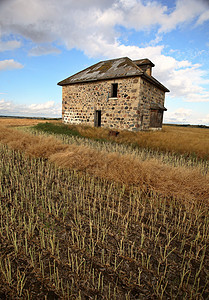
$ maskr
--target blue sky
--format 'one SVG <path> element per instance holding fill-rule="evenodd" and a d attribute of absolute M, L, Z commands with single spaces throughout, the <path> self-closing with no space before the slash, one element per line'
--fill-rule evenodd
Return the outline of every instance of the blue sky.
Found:
<path fill-rule="evenodd" d="M 57 86 L 57 82 L 101 60 L 127 56 L 132 59 L 148 58 L 155 64 L 153 75 L 171 91 L 166 94 L 165 106 L 169 110 L 165 113 L 164 121 L 168 123 L 184 123 L 209 125 L 209 0 L 148 0 L 81 0 L 77 1 L 69 0 L 0 0 L 0 115 L 32 116 L 43 117 L 61 117 L 61 100 L 62 96 L 61 87 Z"/>

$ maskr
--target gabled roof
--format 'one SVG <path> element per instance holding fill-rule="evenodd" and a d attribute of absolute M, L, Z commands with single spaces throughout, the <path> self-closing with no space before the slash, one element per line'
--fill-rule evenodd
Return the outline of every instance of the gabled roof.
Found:
<path fill-rule="evenodd" d="M 143 76 L 143 78 L 148 80 L 152 83 L 157 86 L 165 92 L 170 91 L 165 87 L 152 76 L 148 76 L 142 68 L 140 68 L 140 63 L 141 65 L 148 64 L 154 67 L 154 65 L 151 61 L 147 59 L 137 60 L 133 61 L 127 57 L 121 57 L 123 58 L 111 59 L 113 60 L 102 61 L 87 68 L 63 80 L 57 84 L 61 86 L 68 85 L 78 83 L 83 83 L 102 80 L 121 78 L 126 77 L 139 76 Z"/>
<path fill-rule="evenodd" d="M 134 76 L 138 75 L 138 76 L 143 74 L 143 71 L 127 57 L 123 57 L 123 58 L 114 59 L 105 61 L 102 61 L 85 69 L 80 72 L 77 73 L 58 83 L 58 85 L 66 85 L 74 83 L 78 83 L 85 82 L 101 80 L 105 79 L 109 79 L 125 77 Z"/>

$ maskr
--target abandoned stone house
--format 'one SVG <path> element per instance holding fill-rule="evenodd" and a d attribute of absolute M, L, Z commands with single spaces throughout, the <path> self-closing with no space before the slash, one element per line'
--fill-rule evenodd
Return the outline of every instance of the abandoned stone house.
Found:
<path fill-rule="evenodd" d="M 165 93 L 170 91 L 152 76 L 152 68 L 155 65 L 148 59 L 132 60 L 127 57 L 122 58 L 114 59 L 100 62 L 81 71 L 59 82 L 58 85 L 62 86 L 62 117 L 64 123 L 75 124 L 81 124 L 99 127 L 104 127 L 119 130 L 129 130 L 134 131 L 154 129 L 162 129 L 163 112 L 167 109 L 164 107 Z"/>

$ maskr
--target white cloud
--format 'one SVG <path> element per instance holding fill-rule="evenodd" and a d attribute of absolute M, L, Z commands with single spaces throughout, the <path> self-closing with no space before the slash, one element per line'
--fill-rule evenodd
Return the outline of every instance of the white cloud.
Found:
<path fill-rule="evenodd" d="M 156 26 L 159 28 L 159 33 L 168 32 L 185 23 L 195 21 L 198 17 L 197 24 L 201 24 L 207 20 L 209 11 L 207 1 L 199 0 L 177 0 L 173 10 L 171 11 L 159 1 L 125 0 L 103 1 L 105 0 L 93 0 L 89 1 L 83 0 L 78 1 L 70 0 L 62 0 L 61 3 L 56 0 L 11 0 L 2 2 L 0 13 L 0 22 L 2 33 L 7 34 L 11 32 L 19 34 L 37 43 L 49 42 L 58 40 L 64 43 L 68 48 L 77 47 L 83 50 L 85 46 L 89 44 L 88 40 L 92 35 L 96 40 L 101 37 L 108 43 L 118 37 L 114 27 L 117 25 L 138 30 L 149 30 Z"/>
<path fill-rule="evenodd" d="M 6 60 L 0 61 L 0 71 L 7 70 L 15 69 L 19 69 L 23 68 L 23 65 L 18 62 L 14 61 L 14 59 L 8 59 L 10 60 Z"/>
<path fill-rule="evenodd" d="M 38 104 L 33 104 L 29 105 L 29 109 L 32 111 L 42 111 L 50 109 L 53 109 L 54 107 L 54 103 L 55 105 L 54 101 L 49 101 L 44 103 Z"/>
<path fill-rule="evenodd" d="M 120 21 L 121 25 L 122 25 L 128 28 L 133 28 L 137 30 L 146 30 L 151 28 L 155 25 L 161 26 L 160 25 L 161 23 L 164 18 L 167 17 L 167 7 L 156 1 L 150 1 L 145 4 L 141 1 L 136 1 L 131 5 L 126 5 L 126 1 L 119 1 L 119 2 L 114 8 L 113 6 L 113 10 L 117 10 L 121 11 L 121 17 Z"/>
<path fill-rule="evenodd" d="M 171 97 L 176 98 L 174 97 L 181 98 L 185 101 L 190 102 L 209 102 L 209 91 L 201 85 L 205 85 L 209 84 L 209 80 L 203 78 L 208 74 L 204 71 L 200 69 L 201 66 L 196 64 L 192 65 L 191 63 L 185 65 L 175 60 L 175 64 L 173 65 L 174 62 L 169 64 L 169 60 L 162 57 L 162 63 L 167 63 L 167 73 L 162 69 L 158 76 L 159 80 L 161 80 L 164 84 L 168 86 L 171 91 Z M 181 66 L 183 67 L 178 67 Z"/>
<path fill-rule="evenodd" d="M 158 34 L 152 44 L 154 45 L 161 40 L 163 34 L 183 25 L 188 23 L 200 25 L 207 20 L 209 10 L 208 1 L 200 0 L 176 0 L 174 7 L 170 9 L 159 1 L 125 0 L 82 0 L 78 1 L 70 0 L 63 0 L 60 2 L 56 0 L 11 0 L 2 2 L 0 12 L 0 26 L 3 34 L 17 34 L 33 41 L 37 45 L 29 51 L 29 55 L 40 55 L 54 53 L 58 53 L 58 49 L 50 45 L 51 42 L 56 43 L 63 44 L 69 49 L 74 48 L 82 50 L 88 57 L 96 57 L 113 58 L 123 56 L 128 56 L 133 59 L 147 57 L 153 61 L 156 66 L 153 71 L 153 75 L 166 86 L 170 89 L 172 97 L 180 97 L 186 101 L 209 101 L 209 94 L 202 86 L 209 83 L 203 78 L 206 74 L 201 69 L 201 65 L 195 65 L 188 61 L 179 61 L 172 57 L 163 55 L 163 46 L 149 46 L 142 48 L 135 46 L 127 46 L 119 42 L 120 33 L 116 31 L 116 26 L 122 26 L 137 30 L 152 30 L 154 25 L 158 30 Z M 23 66 L 12 60 L 0 62 L 0 69 L 6 69 L 14 67 L 19 68 Z"/>
<path fill-rule="evenodd" d="M 0 102 L 0 115 L 13 116 L 43 117 L 61 117 L 61 103 L 55 103 L 55 101 L 48 101 L 44 103 L 39 104 L 23 105 L 14 104 L 12 101 L 4 100 L 6 99 L 1 99 Z"/>
<path fill-rule="evenodd" d="M 6 100 L 2 99 L 0 101 L 0 112 L 5 112 L 3 111 L 11 110 L 13 106 L 13 103 L 9 101 L 4 101 Z"/>
<path fill-rule="evenodd" d="M 167 123 L 189 123 L 191 119 L 192 113 L 193 111 L 190 109 L 186 109 L 181 107 L 176 110 L 172 112 L 165 112 L 164 117 L 164 122 Z"/>
<path fill-rule="evenodd" d="M 38 56 L 52 54 L 59 54 L 61 51 L 57 48 L 50 45 L 42 45 L 44 46 L 39 45 L 37 46 L 36 46 L 29 51 L 29 55 L 32 56 Z"/>
<path fill-rule="evenodd" d="M 200 124 L 209 125 L 209 114 L 207 114 L 203 119 L 199 119 L 198 122 Z"/>
<path fill-rule="evenodd" d="M 179 107 L 179 108 L 173 111 L 171 111 L 169 110 L 164 113 L 164 123 L 178 124 L 182 124 L 201 125 L 209 125 L 209 114 L 206 114 L 198 112 L 189 108 Z"/>
<path fill-rule="evenodd" d="M 168 32 L 183 24 L 188 23 L 194 20 L 199 16 L 207 11 L 208 11 L 208 6 L 206 2 L 202 0 L 196 1 L 198 0 L 189 0 L 191 1 L 185 0 L 177 0 L 175 9 L 172 13 L 168 14 L 164 14 L 164 15 L 160 22 L 160 26 L 159 33 L 164 32 Z"/>
<path fill-rule="evenodd" d="M 197 27 L 199 25 L 201 25 L 205 22 L 209 20 L 209 10 L 204 12 L 203 12 L 198 19 L 196 23 Z"/>
<path fill-rule="evenodd" d="M 7 41 L 7 42 L 0 41 L 0 52 L 11 50 L 13 50 L 19 48 L 20 48 L 21 44 L 21 42 L 20 41 L 12 40 L 11 41 Z"/>

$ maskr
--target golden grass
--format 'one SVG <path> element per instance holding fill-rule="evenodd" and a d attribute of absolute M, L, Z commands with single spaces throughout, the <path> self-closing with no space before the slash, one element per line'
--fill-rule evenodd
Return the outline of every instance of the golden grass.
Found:
<path fill-rule="evenodd" d="M 145 190 L 153 190 L 164 195 L 171 196 L 171 195 L 187 199 L 196 199 L 209 201 L 209 175 L 202 175 L 196 168 L 174 167 L 164 164 L 154 159 L 145 161 L 141 161 L 138 159 L 128 155 L 120 155 L 117 153 L 110 153 L 103 151 L 98 151 L 88 147 L 63 144 L 54 138 L 35 136 L 9 128 L 0 127 L 0 142 L 18 150 L 24 151 L 28 155 L 38 157 L 43 157 L 48 159 L 59 166 L 66 168 L 74 169 L 116 182 L 120 182 L 128 186 L 133 184 Z"/>
<path fill-rule="evenodd" d="M 126 143 L 137 144 L 141 147 L 144 147 L 161 151 L 166 151 L 188 155 L 193 155 L 198 157 L 203 158 L 209 159 L 209 129 L 197 128 L 186 127 L 172 126 L 163 126 L 162 131 L 150 132 L 137 132 L 121 131 L 119 135 L 116 137 L 109 136 L 109 129 L 89 127 L 90 126 L 83 126 L 79 125 L 75 126 L 69 125 L 70 128 L 76 129 L 79 133 L 85 137 L 91 138 L 113 140 L 117 141 L 119 143 Z M 0 118 L 0 125 L 5 126 L 11 127 L 28 126 L 33 126 L 39 123 L 45 123 L 49 120 L 34 119 L 4 118 Z M 61 120 L 50 120 L 50 122 L 55 123 L 61 123 Z"/>
<path fill-rule="evenodd" d="M 0 126 L 0 140 L 3 144 L 7 144 L 10 147 L 17 150 L 24 151 L 27 155 L 36 157 L 40 157 L 47 158 L 54 153 L 61 151 L 64 151 L 67 147 L 68 146 L 63 144 L 59 141 L 51 137 L 47 138 L 46 138 L 39 136 L 32 136 L 32 135 L 28 133 L 24 133 L 18 130 L 13 129 Z"/>
<path fill-rule="evenodd" d="M 209 200 L 209 176 L 204 176 L 194 169 L 192 170 L 181 167 L 175 168 L 162 164 L 154 160 L 144 161 L 143 162 L 136 159 L 132 159 L 128 156 L 124 155 L 119 156 L 118 154 L 114 153 L 97 152 L 91 149 L 80 147 L 82 146 L 71 146 L 67 152 L 53 154 L 49 159 L 59 166 L 67 168 L 66 167 L 82 171 L 85 171 L 101 178 L 105 178 L 109 180 L 122 183 L 126 185 L 135 185 L 144 190 L 153 190 L 161 194 L 168 196 L 176 196 L 189 199 L 194 198 Z"/>
<path fill-rule="evenodd" d="M 209 129 L 197 128 L 186 127 L 172 126 L 163 126 L 162 131 L 158 131 L 154 132 L 153 131 L 145 132 L 137 132 L 121 131 L 117 137 L 109 137 L 109 129 L 98 128 L 88 127 L 79 125 L 77 126 L 68 126 L 75 129 L 85 137 L 94 138 L 100 138 L 117 141 L 119 143 L 130 143 L 139 145 L 140 147 L 144 147 L 161 151 L 166 151 L 188 155 L 192 155 L 196 156 L 200 158 L 204 158 L 209 159 Z"/>
<path fill-rule="evenodd" d="M 16 127 L 23 126 L 32 126 L 36 125 L 40 123 L 45 123 L 49 121 L 49 120 L 36 119 L 24 118 L 23 119 L 19 118 L 8 118 L 0 117 L 0 126 Z M 57 123 L 61 123 L 61 120 L 50 120 L 50 122 Z"/>

